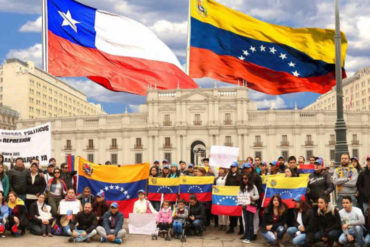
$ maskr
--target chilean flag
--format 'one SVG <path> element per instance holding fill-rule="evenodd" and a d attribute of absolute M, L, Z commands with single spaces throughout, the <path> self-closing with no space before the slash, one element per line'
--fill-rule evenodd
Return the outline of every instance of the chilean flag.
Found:
<path fill-rule="evenodd" d="M 48 29 L 48 55 L 49 73 L 58 76 L 86 77 L 113 91 L 123 91 L 141 95 L 145 95 L 148 88 L 156 85 L 157 89 L 198 88 L 197 84 L 180 69 L 180 63 L 173 53 L 153 32 L 143 25 L 131 19 L 92 8 L 72 0 L 47 0 Z"/>

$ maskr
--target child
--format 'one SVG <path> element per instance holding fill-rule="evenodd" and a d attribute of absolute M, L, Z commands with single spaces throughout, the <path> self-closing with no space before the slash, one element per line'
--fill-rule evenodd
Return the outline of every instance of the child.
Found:
<path fill-rule="evenodd" d="M 183 199 L 179 200 L 179 201 L 173 217 L 173 223 L 174 237 L 178 239 L 182 234 L 183 226 L 183 225 L 188 217 L 188 210 L 185 206 L 185 202 Z"/>
<path fill-rule="evenodd" d="M 47 235 L 50 237 L 52 237 L 51 228 L 51 221 L 53 218 L 51 214 L 51 207 L 48 205 L 43 205 L 42 208 L 41 212 L 39 212 L 40 216 L 38 217 L 42 222 L 42 231 L 43 235 L 41 236 L 45 237 Z"/>
<path fill-rule="evenodd" d="M 164 201 L 162 205 L 162 207 L 157 216 L 157 225 L 160 230 L 167 230 L 169 229 L 172 222 L 172 211 L 169 204 L 170 204 L 169 201 Z"/>

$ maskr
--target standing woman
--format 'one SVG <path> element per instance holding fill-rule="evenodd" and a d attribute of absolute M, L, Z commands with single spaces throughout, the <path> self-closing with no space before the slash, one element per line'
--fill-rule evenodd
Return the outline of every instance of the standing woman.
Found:
<path fill-rule="evenodd" d="M 339 213 L 336 209 L 329 204 L 328 198 L 324 196 L 319 196 L 318 201 L 317 222 L 319 230 L 315 235 L 315 241 L 319 242 L 321 241 L 325 243 L 327 247 L 333 246 L 334 241 L 338 241 L 339 237 L 341 233 L 341 221 Z"/>
<path fill-rule="evenodd" d="M 0 156 L 0 165 L 1 165 L 5 166 L 3 167 L 5 174 L 8 172 L 8 167 L 2 163 L 4 162 L 4 157 L 1 153 Z"/>
<path fill-rule="evenodd" d="M 53 217 L 57 217 L 57 211 L 60 202 L 66 194 L 68 189 L 65 183 L 61 177 L 61 170 L 57 167 L 54 171 L 54 177 L 49 180 L 48 183 L 46 191 L 47 191 L 48 195 L 48 202 L 51 207 L 51 210 Z"/>
<path fill-rule="evenodd" d="M 5 199 L 8 195 L 9 191 L 9 179 L 4 169 L 4 165 L 2 164 L 0 164 L 0 180 L 1 184 L 0 185 L 0 189 L 2 186 L 2 189 L 4 197 Z"/>
<path fill-rule="evenodd" d="M 35 195 L 43 193 L 45 191 L 46 183 L 44 178 L 40 176 L 39 172 L 38 171 L 38 164 L 34 162 L 34 163 L 31 164 L 30 170 L 31 172 L 27 174 L 27 178 L 26 201 L 26 205 L 28 212 L 30 209 L 30 207 L 33 202 L 37 201 L 37 196 Z"/>
<path fill-rule="evenodd" d="M 280 247 L 284 247 L 280 242 L 284 235 L 286 230 L 285 226 L 287 221 L 287 207 L 282 201 L 281 197 L 277 194 L 272 197 L 270 202 L 265 210 L 262 218 L 262 222 L 260 228 L 262 234 L 266 241 L 271 245 L 276 244 Z"/>
<path fill-rule="evenodd" d="M 155 177 L 159 177 L 159 170 L 157 166 L 153 166 L 150 168 L 150 172 L 149 177 L 151 178 Z M 152 204 L 156 211 L 159 211 L 160 209 L 160 201 L 150 201 L 151 205 Z M 147 189 L 148 191 L 148 188 Z"/>
<path fill-rule="evenodd" d="M 237 161 L 235 161 L 231 164 L 230 169 L 230 170 L 226 178 L 225 186 L 240 186 L 241 182 L 241 176 L 238 170 L 239 165 Z M 234 233 L 234 228 L 237 226 L 238 216 L 231 216 L 229 217 L 230 221 L 229 230 L 228 229 L 227 233 L 230 234 Z"/>
<path fill-rule="evenodd" d="M 227 174 L 227 169 L 225 168 L 219 168 L 219 172 L 217 177 L 215 179 L 214 184 L 217 186 L 225 186 Z M 218 219 L 219 231 L 225 231 L 227 230 L 228 216 L 226 215 L 218 215 Z"/>
<path fill-rule="evenodd" d="M 238 205 L 242 206 L 243 213 L 244 233 L 241 239 L 243 243 L 251 243 L 254 237 L 254 226 L 253 221 L 254 215 L 257 210 L 257 204 L 256 202 L 259 198 L 258 188 L 254 185 L 250 174 L 242 174 L 242 181 L 240 186 L 240 190 L 237 197 Z"/>
<path fill-rule="evenodd" d="M 18 236 L 25 233 L 26 226 L 28 225 L 28 219 L 26 213 L 27 212 L 24 201 L 20 198 L 19 199 L 17 195 L 15 192 L 11 191 L 9 194 L 8 204 L 9 212 L 8 224 L 8 228 L 14 236 Z"/>

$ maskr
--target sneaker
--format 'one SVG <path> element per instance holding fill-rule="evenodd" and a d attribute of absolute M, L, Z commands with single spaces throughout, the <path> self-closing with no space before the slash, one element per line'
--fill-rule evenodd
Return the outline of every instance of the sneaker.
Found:
<path fill-rule="evenodd" d="M 88 237 L 85 241 L 85 242 L 90 243 L 91 241 L 90 237 L 89 239 Z"/>
<path fill-rule="evenodd" d="M 104 243 L 105 241 L 106 243 L 106 238 L 105 237 L 101 237 L 100 242 Z"/>
<path fill-rule="evenodd" d="M 114 243 L 119 244 L 123 243 L 121 242 L 123 241 L 119 238 L 116 238 L 114 241 Z"/>
<path fill-rule="evenodd" d="M 230 234 L 234 233 L 234 229 L 233 228 L 229 228 L 229 230 L 225 233 Z"/>
<path fill-rule="evenodd" d="M 250 244 L 251 242 L 251 241 L 247 239 L 243 239 L 242 242 L 246 244 Z"/>
<path fill-rule="evenodd" d="M 53 236 L 50 232 L 48 235 L 49 237 L 53 237 Z"/>
<path fill-rule="evenodd" d="M 75 242 L 75 239 L 72 237 L 70 237 L 68 241 L 71 242 Z"/>

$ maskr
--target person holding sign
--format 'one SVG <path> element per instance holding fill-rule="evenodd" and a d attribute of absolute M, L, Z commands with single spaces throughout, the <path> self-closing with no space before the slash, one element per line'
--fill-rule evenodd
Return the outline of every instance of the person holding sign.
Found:
<path fill-rule="evenodd" d="M 81 203 L 76 197 L 74 189 L 69 189 L 65 198 L 60 202 L 58 212 L 58 213 L 63 216 L 60 218 L 60 223 L 63 229 L 63 232 L 71 237 L 72 233 L 70 228 L 70 224 L 74 218 L 82 209 Z"/>
<path fill-rule="evenodd" d="M 89 242 L 92 237 L 97 234 L 96 228 L 98 223 L 97 219 L 95 215 L 92 211 L 92 206 L 90 202 L 85 202 L 83 211 L 78 213 L 76 217 L 75 216 L 70 225 L 70 227 L 72 232 L 72 236 L 69 240 L 69 242 L 85 242 L 83 241 Z"/>
<path fill-rule="evenodd" d="M 124 221 L 124 217 L 122 213 L 120 212 L 119 211 L 117 202 L 113 202 L 110 207 L 110 210 L 105 213 L 104 215 L 103 226 L 98 226 L 96 230 L 101 238 L 101 242 L 110 242 L 114 243 L 121 244 L 126 232 L 125 229 L 122 229 Z"/>
<path fill-rule="evenodd" d="M 138 199 L 134 204 L 133 213 L 143 214 L 148 213 L 157 213 L 157 212 L 153 207 L 149 200 L 146 200 L 145 197 L 145 191 L 143 190 L 139 190 L 138 193 Z"/>

